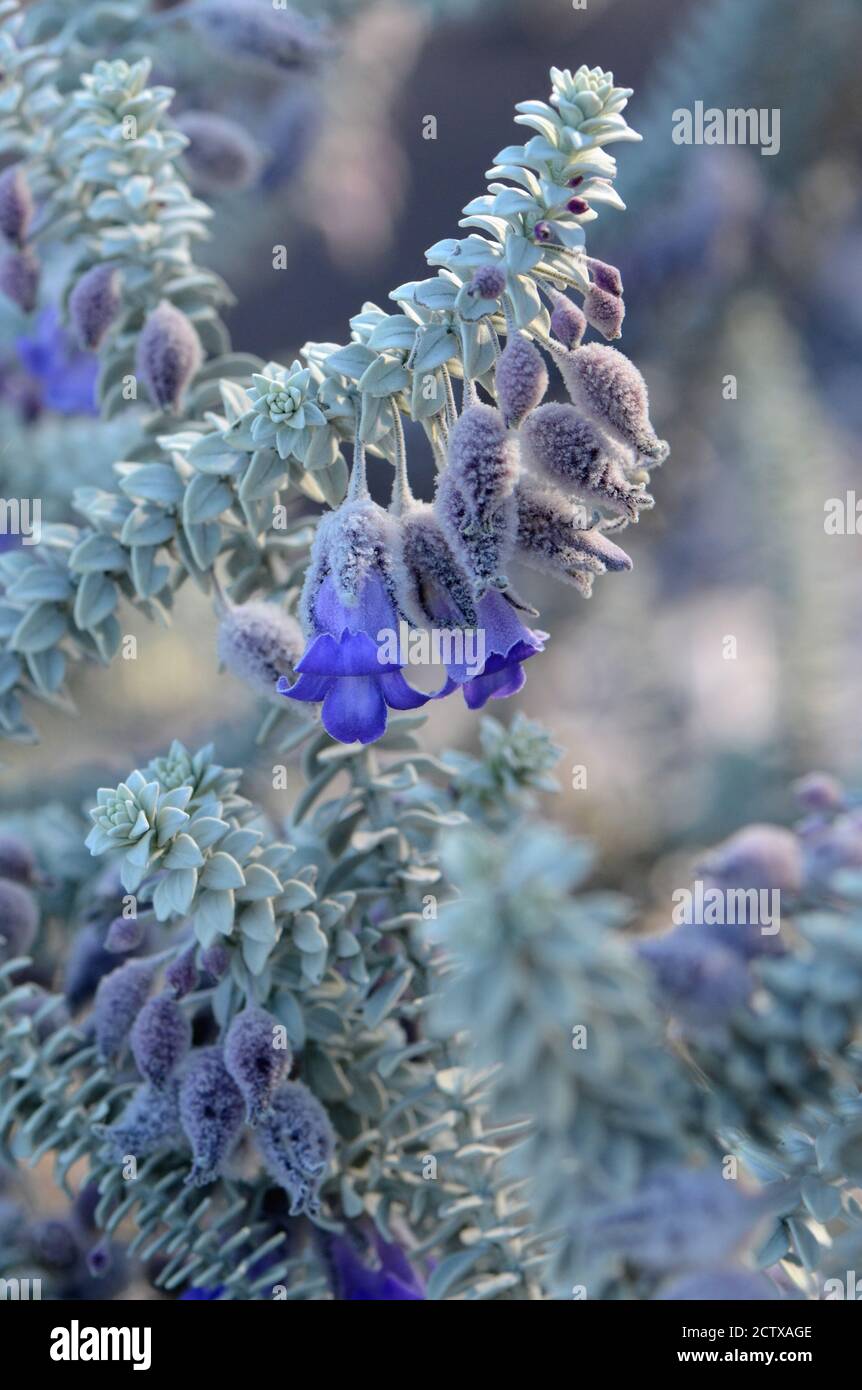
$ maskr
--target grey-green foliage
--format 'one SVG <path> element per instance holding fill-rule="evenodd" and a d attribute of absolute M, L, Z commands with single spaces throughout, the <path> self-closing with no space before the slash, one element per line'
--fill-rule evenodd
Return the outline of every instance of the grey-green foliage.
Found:
<path fill-rule="evenodd" d="M 592 853 L 584 843 L 568 841 L 558 830 L 534 822 L 500 837 L 475 827 L 448 837 L 444 853 L 445 870 L 459 887 L 459 898 L 441 914 L 440 933 L 450 961 L 432 1008 L 432 1023 L 441 1037 L 466 1032 L 472 1063 L 495 1070 L 491 1110 L 503 1121 L 531 1118 L 529 1135 L 511 1155 L 511 1171 L 528 1180 L 531 1217 L 549 1252 L 545 1283 L 552 1297 L 571 1297 L 574 1286 L 586 1288 L 588 1297 L 618 1297 L 633 1284 L 619 1251 L 589 1227 L 597 1203 L 627 1198 L 658 1166 L 687 1161 L 712 1149 L 708 1137 L 692 1128 L 698 1112 L 693 1082 L 665 1046 L 661 1020 L 651 1001 L 647 979 L 620 932 L 629 910 L 611 895 L 579 893 L 591 867 Z"/>
<path fill-rule="evenodd" d="M 443 811 L 449 769 L 418 751 L 413 719 L 399 719 L 374 752 L 334 746 L 325 735 L 314 735 L 302 756 L 306 788 L 294 805 L 281 841 L 261 812 L 239 795 L 237 774 L 214 763 L 209 748 L 192 755 L 179 744 L 116 788 L 100 791 L 88 845 L 96 856 L 110 852 L 142 915 L 152 911 L 164 925 L 153 965 L 166 964 L 193 944 L 224 943 L 231 966 L 219 985 L 202 982 L 184 1002 L 200 1023 L 222 1033 L 246 1000 L 262 1003 L 285 1027 L 302 1079 L 325 1105 L 338 1135 L 337 1155 L 324 1188 L 324 1228 L 368 1216 L 387 1237 L 394 1227 L 419 1258 L 427 1254 L 438 1262 L 428 1297 L 529 1297 L 535 1292 L 534 1255 L 526 1243 L 518 1184 L 499 1167 L 511 1131 L 484 1123 L 482 1101 L 486 1078 L 466 1073 L 456 1049 L 428 1037 L 424 1024 L 433 963 L 426 922 L 447 890 L 437 859 L 438 833 L 463 819 L 451 789 Z M 325 1294 L 318 1248 L 302 1218 L 289 1245 L 263 1207 L 271 1182 L 248 1160 L 202 1194 L 183 1187 L 189 1160 L 185 1147 L 142 1156 L 137 1181 L 129 1184 L 103 1144 L 101 1127 L 116 1119 L 134 1086 L 134 1070 L 126 1060 L 108 1067 L 95 1056 L 86 1017 L 38 1042 L 35 1019 L 22 1018 L 16 1006 L 33 987 L 15 982 L 21 961 L 2 971 L 4 1032 L 0 1060 L 0 1121 L 10 1151 L 23 1161 L 54 1152 L 56 1181 L 68 1187 L 72 1165 L 83 1157 L 101 1192 L 98 1220 L 109 1231 L 130 1215 L 138 1226 L 132 1253 L 170 1255 L 158 1279 L 168 1290 L 188 1283 L 226 1283 L 229 1296 L 251 1297 L 283 1282 L 290 1298 Z M 515 814 L 523 793 L 515 780 L 500 778 L 497 792 Z M 250 1278 L 248 1265 L 272 1251 L 272 1266 Z M 436 1180 L 426 1180 L 429 1157 L 436 1163 Z"/>

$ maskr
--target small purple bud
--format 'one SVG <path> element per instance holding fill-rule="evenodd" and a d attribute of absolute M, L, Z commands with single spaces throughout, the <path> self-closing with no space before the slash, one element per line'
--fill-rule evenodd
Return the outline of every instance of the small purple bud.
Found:
<path fill-rule="evenodd" d="M 697 867 L 698 871 L 723 886 L 741 889 L 772 890 L 791 895 L 798 893 L 802 885 L 803 867 L 802 845 L 794 833 L 781 827 L 767 824 L 753 824 L 740 830 L 707 854 Z"/>
<path fill-rule="evenodd" d="M 31 313 L 36 305 L 40 274 L 40 265 L 29 247 L 21 251 L 9 253 L 0 260 L 0 291 L 4 294 L 25 313 Z"/>
<path fill-rule="evenodd" d="M 162 1088 L 156 1088 L 146 1082 L 137 1087 L 118 1120 L 109 1126 L 94 1125 L 94 1133 L 104 1143 L 106 1157 L 113 1163 L 121 1163 L 129 1156 L 142 1159 L 164 1148 L 177 1148 L 184 1146 L 185 1140 L 180 1124 L 179 1105 L 179 1084 L 175 1079 Z"/>
<path fill-rule="evenodd" d="M 246 1104 L 246 1122 L 254 1127 L 268 1111 L 275 1091 L 288 1076 L 292 1060 L 291 1049 L 283 1042 L 284 1028 L 270 1014 L 261 1008 L 250 1007 L 238 1014 L 232 1021 L 225 1040 L 224 1059 L 226 1068 L 241 1092 Z"/>
<path fill-rule="evenodd" d="M 551 297 L 552 309 L 550 324 L 552 334 L 568 349 L 573 350 L 579 346 L 587 327 L 587 323 L 584 312 L 565 295 L 553 290 Z"/>
<path fill-rule="evenodd" d="M 632 564 L 630 556 L 601 531 L 588 525 L 584 506 L 573 502 L 556 488 L 544 486 L 525 475 L 517 485 L 518 528 L 517 543 L 520 558 L 528 565 L 572 584 L 586 597 L 590 596 L 594 576 L 610 571 L 631 570 Z"/>
<path fill-rule="evenodd" d="M 463 411 L 450 435 L 447 467 L 439 476 L 434 508 L 452 551 L 481 592 L 500 581 L 502 568 L 512 551 L 517 523 L 514 490 L 519 468 L 515 438 L 507 430 L 499 412 L 486 405 L 475 405 Z"/>
<path fill-rule="evenodd" d="M 145 1004 L 136 1018 L 131 1035 L 132 1050 L 138 1070 L 143 1078 L 157 1087 L 163 1086 L 172 1075 L 190 1050 L 192 1035 L 191 1023 L 180 1005 L 169 995 L 160 995 Z"/>
<path fill-rule="evenodd" d="M 201 969 L 215 980 L 220 980 L 225 974 L 230 966 L 231 954 L 227 947 L 216 944 L 203 950 L 200 959 Z"/>
<path fill-rule="evenodd" d="M 287 1082 L 276 1092 L 270 1109 L 256 1132 L 256 1144 L 269 1173 L 289 1194 L 291 1215 L 307 1212 L 314 1213 L 320 1208 L 318 1194 L 335 1148 L 335 1136 L 326 1111 L 314 1095 L 301 1082 Z"/>
<path fill-rule="evenodd" d="M 569 199 L 566 205 L 568 211 L 574 215 L 582 215 L 590 210 L 590 205 L 585 199 L 576 196 Z"/>
<path fill-rule="evenodd" d="M 87 1264 L 89 1272 L 94 1278 L 103 1278 L 111 1268 L 113 1261 L 112 1253 L 109 1239 L 106 1237 L 92 1248 L 87 1255 Z"/>
<path fill-rule="evenodd" d="M 138 341 L 137 358 L 137 373 L 144 382 L 153 401 L 165 412 L 176 412 L 185 390 L 200 366 L 203 356 L 201 345 L 195 328 L 187 317 L 167 301 L 163 301 L 148 315 Z"/>
<path fill-rule="evenodd" d="M 526 415 L 540 403 L 548 387 L 548 374 L 543 357 L 533 343 L 521 333 L 515 333 L 510 338 L 496 365 L 496 388 L 499 407 L 507 427 L 519 425 Z"/>
<path fill-rule="evenodd" d="M 534 230 L 534 235 L 537 240 L 541 242 L 550 242 L 553 238 L 554 233 L 551 224 L 544 220 L 536 223 Z"/>
<path fill-rule="evenodd" d="M 26 955 L 35 940 L 39 923 L 39 911 L 35 898 L 23 885 L 7 879 L 0 879 L 0 960 L 8 960 L 21 955 Z"/>
<path fill-rule="evenodd" d="M 503 269 L 498 266 L 480 266 L 475 271 L 470 282 L 469 288 L 476 297 L 491 300 L 499 299 L 506 287 L 506 275 Z"/>
<path fill-rule="evenodd" d="M 196 987 L 198 979 L 198 970 L 196 962 L 197 952 L 197 947 L 193 944 L 174 959 L 165 971 L 165 983 L 173 993 L 175 998 L 181 998 L 187 995 Z"/>
<path fill-rule="evenodd" d="M 145 1002 L 153 983 L 156 969 L 146 961 L 131 961 L 113 970 L 100 981 L 96 994 L 93 1015 L 98 1052 L 103 1061 L 112 1061 L 121 1052 L 134 1022 Z"/>
<path fill-rule="evenodd" d="M 242 1096 L 226 1069 L 219 1048 L 211 1047 L 193 1052 L 180 1083 L 180 1119 L 193 1151 L 193 1165 L 186 1179 L 187 1184 L 203 1186 L 216 1178 L 238 1139 L 243 1125 L 244 1107 Z"/>
<path fill-rule="evenodd" d="M 0 233 L 12 244 L 20 248 L 26 238 L 32 219 L 34 207 L 31 191 L 23 169 L 19 163 L 4 170 L 0 177 Z"/>
<path fill-rule="evenodd" d="M 200 191 L 210 193 L 237 192 L 250 188 L 256 181 L 262 168 L 262 158 L 259 148 L 243 128 L 234 121 L 222 115 L 203 110 L 187 110 L 175 118 L 178 128 L 190 141 L 189 147 L 183 152 L 183 158 L 189 167 L 192 185 Z"/>
<path fill-rule="evenodd" d="M 234 607 L 230 607 L 221 619 L 218 635 L 218 654 L 220 663 L 262 696 L 277 698 L 275 688 L 280 676 L 291 675 L 302 654 L 305 644 L 301 628 L 296 620 L 276 603 L 256 600 Z"/>
<path fill-rule="evenodd" d="M 80 345 L 84 350 L 94 351 L 99 348 L 119 311 L 121 303 L 121 278 L 118 270 L 110 265 L 99 264 L 92 267 L 76 282 L 69 299 L 69 312 L 71 321 Z"/>
<path fill-rule="evenodd" d="M 621 337 L 621 328 L 625 313 L 624 301 L 618 296 L 595 285 L 591 285 L 584 299 L 584 311 L 587 322 L 607 339 L 612 340 Z"/>
<path fill-rule="evenodd" d="M 126 953 L 135 949 L 139 946 L 144 936 L 144 924 L 137 918 L 126 918 L 119 916 L 110 923 L 105 940 L 105 949 L 110 952 L 118 954 Z"/>
<path fill-rule="evenodd" d="M 588 257 L 586 262 L 592 278 L 593 283 L 603 290 L 613 295 L 621 296 L 623 292 L 623 285 L 619 270 L 615 267 L 597 259 Z"/>
<path fill-rule="evenodd" d="M 792 789 L 797 800 L 805 809 L 813 811 L 830 811 L 842 809 L 846 804 L 846 795 L 843 787 L 837 779 L 827 774 L 814 773 L 797 780 Z"/>
<path fill-rule="evenodd" d="M 555 357 L 570 395 L 576 406 L 583 408 L 621 443 L 656 463 L 662 463 L 668 456 L 670 447 L 656 436 L 649 419 L 647 386 L 637 368 L 618 350 L 601 344 L 587 344 L 570 353 L 555 352 Z"/>
<path fill-rule="evenodd" d="M 567 181 L 567 186 L 574 189 L 580 186 L 584 180 L 584 176 L 579 174 L 574 176 Z"/>

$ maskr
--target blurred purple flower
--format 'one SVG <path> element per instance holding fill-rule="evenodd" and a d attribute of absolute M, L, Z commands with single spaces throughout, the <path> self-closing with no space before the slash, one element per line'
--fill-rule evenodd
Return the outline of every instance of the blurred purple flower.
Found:
<path fill-rule="evenodd" d="M 353 1241 L 347 1236 L 337 1236 L 330 1242 L 329 1253 L 333 1291 L 341 1301 L 420 1301 L 425 1299 L 425 1286 L 399 1246 L 394 1243 L 387 1243 L 375 1232 L 374 1242 L 379 1263 L 375 1268 L 366 1264 Z"/>
<path fill-rule="evenodd" d="M 84 414 L 96 415 L 95 391 L 98 363 L 94 356 L 80 350 L 61 323 L 56 308 L 48 307 L 39 314 L 33 333 L 18 338 L 15 345 L 20 363 L 40 385 L 43 406 L 64 415 Z"/>

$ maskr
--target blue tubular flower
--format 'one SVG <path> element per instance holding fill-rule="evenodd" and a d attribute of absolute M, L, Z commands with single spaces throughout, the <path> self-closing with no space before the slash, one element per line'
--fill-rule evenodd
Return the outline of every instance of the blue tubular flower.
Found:
<path fill-rule="evenodd" d="M 526 627 L 519 619 L 513 606 L 503 595 L 492 591 L 479 601 L 478 607 L 479 629 L 485 633 L 485 663 L 481 674 L 465 681 L 462 685 L 465 701 L 470 709 L 480 709 L 492 698 L 504 698 L 518 692 L 525 683 L 524 662 L 542 650 L 549 634 Z M 460 668 L 449 668 L 449 675 L 460 684 L 464 677 Z"/>
<path fill-rule="evenodd" d="M 400 710 L 419 708 L 431 697 L 411 689 L 401 673 L 402 663 L 387 661 L 379 644 L 387 634 L 397 634 L 400 614 L 394 588 L 395 520 L 367 496 L 364 480 L 364 464 L 360 452 L 355 467 L 349 496 L 339 509 L 320 522 L 302 596 L 304 627 L 311 640 L 295 669 L 300 677 L 292 686 L 285 677 L 278 681 L 276 691 L 290 699 L 322 703 L 322 721 L 328 733 L 340 742 L 369 744 L 380 738 L 386 728 L 389 708 Z"/>
<path fill-rule="evenodd" d="M 376 1268 L 369 1266 L 363 1259 L 353 1240 L 347 1235 L 334 1237 L 329 1243 L 328 1248 L 331 1281 L 337 1298 L 343 1301 L 420 1301 L 425 1299 L 424 1285 L 398 1245 L 386 1242 L 375 1232 L 374 1239 L 379 1263 Z"/>
<path fill-rule="evenodd" d="M 79 350 L 71 335 L 63 327 L 56 309 L 50 305 L 39 315 L 31 332 L 17 339 L 15 346 L 21 364 L 39 385 L 44 406 L 63 415 L 98 414 L 95 398 L 95 388 L 99 362 L 92 354 Z"/>

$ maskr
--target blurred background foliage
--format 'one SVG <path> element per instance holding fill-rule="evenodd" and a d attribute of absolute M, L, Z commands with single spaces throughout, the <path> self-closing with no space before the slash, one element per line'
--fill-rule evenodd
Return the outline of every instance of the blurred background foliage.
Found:
<path fill-rule="evenodd" d="M 856 380 L 862 322 L 862 191 L 855 56 L 862 45 L 860 0 L 822 0 L 817 6 L 762 0 L 592 0 L 582 10 L 559 0 L 370 0 L 362 5 L 306 3 L 320 31 L 320 51 L 289 65 L 237 58 L 206 33 L 207 0 L 152 6 L 135 43 L 155 55 L 155 77 L 178 88 L 175 113 L 214 111 L 239 123 L 259 148 L 255 186 L 214 195 L 213 237 L 199 257 L 225 276 L 238 298 L 228 318 L 236 347 L 287 362 L 306 339 L 344 341 L 348 316 L 420 272 L 425 247 L 455 232 L 458 208 L 480 189 L 494 152 L 510 139 L 513 102 L 546 95 L 547 67 L 600 64 L 636 90 L 628 114 L 645 141 L 622 152 L 619 187 L 629 212 L 606 214 L 590 240 L 590 253 L 622 266 L 627 309 L 622 346 L 651 383 L 653 421 L 674 452 L 656 481 L 657 507 L 627 539 L 636 572 L 586 601 L 547 582 L 540 607 L 553 639 L 516 703 L 544 722 L 563 751 L 563 793 L 548 801 L 545 813 L 597 841 L 600 879 L 646 903 L 667 904 L 667 885 L 687 881 L 682 864 L 745 820 L 787 816 L 786 783 L 813 765 L 858 777 L 857 693 L 862 672 L 859 536 L 825 534 L 824 503 L 855 488 L 862 403 Z M 122 626 L 138 638 L 138 659 L 79 673 L 77 719 L 47 711 L 38 748 L 4 748 L 0 811 L 19 812 L 48 799 L 75 805 L 163 748 L 166 732 L 196 746 L 214 737 L 221 761 L 246 765 L 249 794 L 278 811 L 285 793 L 272 791 L 272 754 L 253 750 L 259 718 L 245 687 L 217 669 L 214 620 L 207 600 L 185 588 L 171 630 L 160 631 L 129 611 Z M 62 519 L 72 487 L 104 479 L 124 448 L 122 421 L 106 427 L 89 415 L 88 363 L 38 349 L 46 321 L 4 307 L 0 319 L 0 494 L 44 498 L 45 518 Z M 674 145 L 672 112 L 698 101 L 706 106 L 780 108 L 782 145 L 772 158 L 750 147 Z M 478 723 L 452 699 L 432 709 L 428 737 L 435 748 L 476 746 Z M 277 245 L 287 247 L 287 269 L 272 268 Z M 422 136 L 427 116 L 436 117 L 436 140 Z M 736 377 L 737 399 L 724 399 L 727 376 Z M 587 784 L 574 789 L 570 770 L 582 767 Z"/>

